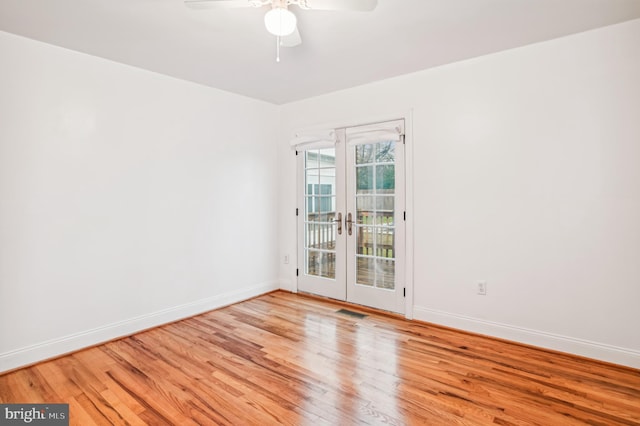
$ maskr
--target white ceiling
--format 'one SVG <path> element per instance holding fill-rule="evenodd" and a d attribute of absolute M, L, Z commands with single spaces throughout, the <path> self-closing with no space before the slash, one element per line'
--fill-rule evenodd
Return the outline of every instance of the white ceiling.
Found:
<path fill-rule="evenodd" d="M 283 49 L 281 63 L 275 63 L 275 39 L 264 29 L 263 16 L 267 9 L 235 9 L 196 11 L 187 9 L 180 0 L 0 0 L 0 30 L 232 92 L 278 104 L 284 103 L 461 60 L 633 19 L 640 18 L 640 0 L 380 0 L 376 11 L 367 13 L 353 12 L 307 11 L 291 6 L 297 17 L 303 44 L 294 48 Z"/>

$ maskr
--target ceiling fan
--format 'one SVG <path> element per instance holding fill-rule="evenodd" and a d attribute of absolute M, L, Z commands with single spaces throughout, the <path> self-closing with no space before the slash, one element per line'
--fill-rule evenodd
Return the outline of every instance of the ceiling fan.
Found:
<path fill-rule="evenodd" d="M 265 26 L 268 32 L 276 36 L 276 44 L 277 50 L 276 59 L 278 63 L 280 59 L 279 51 L 280 47 L 293 47 L 301 44 L 301 38 L 297 26 L 297 19 L 294 13 L 289 10 L 289 5 L 294 5 L 306 10 L 364 11 L 373 11 L 377 5 L 377 0 L 184 0 L 186 6 L 192 9 L 207 9 L 252 7 L 258 8 L 270 5 L 270 10 L 264 15 Z"/>

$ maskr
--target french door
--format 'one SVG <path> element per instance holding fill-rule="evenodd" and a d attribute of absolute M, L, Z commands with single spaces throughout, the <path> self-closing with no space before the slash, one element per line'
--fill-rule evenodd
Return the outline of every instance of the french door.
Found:
<path fill-rule="evenodd" d="M 405 233 L 404 210 L 404 125 L 403 120 L 335 130 L 335 140 L 318 144 L 311 144 L 299 151 L 298 252 L 298 290 L 400 313 L 404 313 L 404 249 Z"/>

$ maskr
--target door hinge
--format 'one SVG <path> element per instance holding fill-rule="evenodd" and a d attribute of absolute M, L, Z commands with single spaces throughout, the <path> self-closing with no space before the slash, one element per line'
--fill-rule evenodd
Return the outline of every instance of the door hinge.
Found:
<path fill-rule="evenodd" d="M 407 287 L 403 288 L 403 297 L 406 297 L 406 288 Z"/>
<path fill-rule="evenodd" d="M 403 214 L 403 220 L 406 221 L 406 211 L 404 211 Z"/>
<path fill-rule="evenodd" d="M 296 149 L 295 153 L 296 157 L 298 155 L 298 151 Z"/>
<path fill-rule="evenodd" d="M 405 135 L 403 134 L 404 135 L 400 135 L 402 140 L 402 143 L 404 146 L 405 142 Z"/>
<path fill-rule="evenodd" d="M 299 276 L 299 270 L 297 267 L 296 272 L 296 276 Z"/>
<path fill-rule="evenodd" d="M 297 217 L 299 214 L 299 210 L 300 209 L 296 208 L 296 213 L 295 213 Z"/>

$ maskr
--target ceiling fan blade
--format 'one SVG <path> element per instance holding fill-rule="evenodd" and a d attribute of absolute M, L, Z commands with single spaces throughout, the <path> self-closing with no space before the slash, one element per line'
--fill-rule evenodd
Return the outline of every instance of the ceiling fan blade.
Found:
<path fill-rule="evenodd" d="M 193 9 L 215 9 L 238 8 L 251 7 L 252 5 L 250 0 L 185 0 L 184 2 L 186 7 Z"/>
<path fill-rule="evenodd" d="M 292 34 L 282 37 L 281 38 L 281 46 L 284 47 L 294 47 L 300 45 L 302 42 L 297 26 L 296 28 Z"/>
<path fill-rule="evenodd" d="M 375 9 L 377 5 L 377 0 L 306 0 L 306 6 L 312 10 L 335 10 L 358 11 L 371 11 Z"/>

